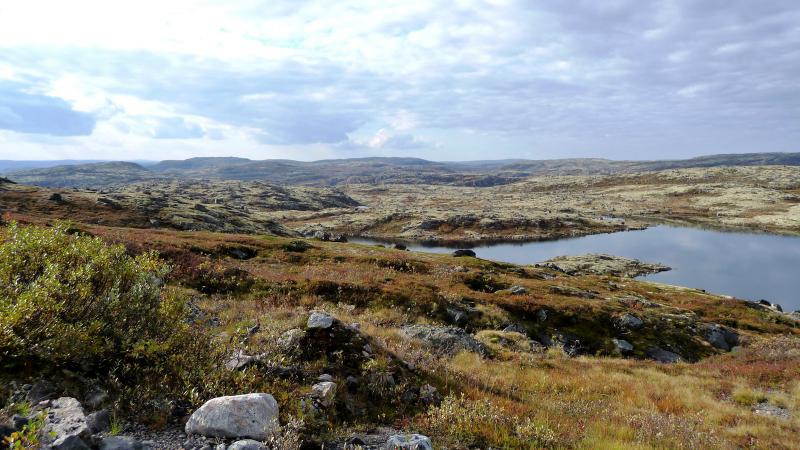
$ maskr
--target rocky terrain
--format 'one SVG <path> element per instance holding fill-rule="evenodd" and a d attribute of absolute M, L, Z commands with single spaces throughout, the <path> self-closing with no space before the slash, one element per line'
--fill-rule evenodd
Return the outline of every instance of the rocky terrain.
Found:
<path fill-rule="evenodd" d="M 496 263 L 472 257 L 416 253 L 374 246 L 280 237 L 75 224 L 67 240 L 99 239 L 124 245 L 126 254 L 140 255 L 156 249 L 170 267 L 163 280 L 162 299 L 182 305 L 166 323 L 167 341 L 143 343 L 117 355 L 119 366 L 68 360 L 44 364 L 40 359 L 2 359 L 1 431 L 13 441 L 62 448 L 256 449 L 261 448 L 594 448 L 598 447 L 723 448 L 747 445 L 768 448 L 796 448 L 799 410 L 796 395 L 800 321 L 778 307 L 712 295 L 701 291 L 635 280 L 626 276 L 664 267 L 602 256 L 552 262 L 538 267 Z M 14 317 L 15 304 L 0 303 L 5 317 Z M 13 237 L 4 230 L 3 245 L 11 245 Z"/>
<path fill-rule="evenodd" d="M 387 239 L 415 240 L 453 243 L 510 240 L 539 240 L 640 228 L 650 224 L 667 223 L 723 229 L 733 229 L 796 235 L 800 233 L 800 168 L 784 166 L 684 169 L 606 176 L 540 176 L 501 186 L 478 188 L 451 186 L 402 185 L 352 185 L 342 188 L 345 193 L 362 204 L 360 208 L 322 214 L 301 212 L 282 215 L 284 225 L 302 231 L 322 228 L 340 233 Z"/>

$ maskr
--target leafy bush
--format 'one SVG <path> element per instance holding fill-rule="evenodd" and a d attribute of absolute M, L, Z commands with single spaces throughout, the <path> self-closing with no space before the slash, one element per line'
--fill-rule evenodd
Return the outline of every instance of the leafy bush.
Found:
<path fill-rule="evenodd" d="M 109 246 L 98 238 L 71 234 L 66 224 L 60 223 L 51 228 L 18 225 L 12 221 L 0 238 L 0 356 L 13 362 L 86 363 L 113 363 L 130 351 L 166 341 L 175 328 L 176 317 L 182 313 L 183 305 L 162 296 L 162 281 L 169 268 L 152 252 L 134 256 L 128 255 L 123 246 Z"/>
<path fill-rule="evenodd" d="M 472 401 L 463 396 L 458 397 L 450 395 L 438 406 L 433 406 L 421 420 L 421 425 L 428 435 L 438 436 L 438 443 L 449 448 L 473 448 L 477 447 L 530 449 L 539 448 L 550 448 L 558 446 L 558 436 L 545 424 L 538 423 L 530 418 L 517 417 L 503 410 L 488 400 Z"/>

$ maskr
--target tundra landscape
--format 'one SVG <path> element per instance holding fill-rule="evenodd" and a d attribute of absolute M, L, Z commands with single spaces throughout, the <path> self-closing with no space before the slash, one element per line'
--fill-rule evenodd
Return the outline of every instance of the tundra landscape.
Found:
<path fill-rule="evenodd" d="M 98 164 L 7 172 L 1 183 L 3 320 L 3 411 L 13 445 L 35 447 L 41 441 L 62 449 L 71 438 L 86 445 L 197 449 L 248 438 L 276 448 L 384 448 L 387 442 L 429 441 L 437 448 L 625 448 L 796 447 L 800 393 L 800 315 L 773 305 L 635 278 L 671 268 L 656 263 L 603 255 L 574 255 L 522 265 L 475 258 L 469 250 L 454 250 L 453 255 L 405 251 L 402 242 L 433 241 L 461 248 L 501 241 L 536 241 L 637 229 L 664 223 L 789 235 L 800 234 L 800 174 L 797 166 L 733 165 L 605 174 L 516 176 L 488 186 L 452 185 L 432 169 L 423 180 L 392 180 L 382 184 L 319 181 L 297 184 L 203 178 L 193 173 L 167 180 L 156 176 L 121 185 L 111 169 L 130 166 Z M 48 170 L 75 181 L 92 172 L 79 186 L 35 186 L 37 179 L 55 180 Z M 384 159 L 380 171 L 405 172 L 409 161 Z M 237 417 L 249 408 L 260 410 L 257 426 L 243 425 Z M 396 241 L 395 247 L 347 242 L 360 236 Z M 471 176 L 489 178 L 496 168 L 472 169 Z M 376 171 L 372 160 L 359 176 Z"/>

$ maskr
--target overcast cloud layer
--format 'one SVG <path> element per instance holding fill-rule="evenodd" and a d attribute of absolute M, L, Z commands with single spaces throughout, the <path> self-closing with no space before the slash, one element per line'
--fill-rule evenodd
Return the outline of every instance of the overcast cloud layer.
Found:
<path fill-rule="evenodd" d="M 256 158 L 312 159 L 365 156 L 416 156 L 437 160 L 517 158 L 604 157 L 619 159 L 661 159 L 730 152 L 800 151 L 800 3 L 796 0 L 606 0 L 318 1 L 58 0 L 5 0 L 0 3 L 0 159 L 159 159 L 232 155 Z"/>

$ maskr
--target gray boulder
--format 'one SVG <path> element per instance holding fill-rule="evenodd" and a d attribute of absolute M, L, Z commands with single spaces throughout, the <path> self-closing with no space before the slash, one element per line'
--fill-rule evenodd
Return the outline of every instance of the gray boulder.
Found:
<path fill-rule="evenodd" d="M 459 249 L 455 251 L 451 254 L 455 257 L 476 257 L 476 253 L 472 250 L 468 249 Z"/>
<path fill-rule="evenodd" d="M 307 322 L 307 328 L 312 329 L 326 329 L 331 328 L 334 322 L 333 317 L 326 313 L 322 312 L 315 311 L 311 313 Z"/>
<path fill-rule="evenodd" d="M 323 381 L 312 386 L 312 397 L 316 399 L 323 407 L 327 408 L 333 405 L 335 400 L 337 389 L 336 383 L 329 381 Z"/>
<path fill-rule="evenodd" d="M 646 355 L 650 358 L 658 362 L 665 363 L 673 363 L 682 362 L 683 358 L 678 354 L 674 352 L 659 348 L 655 347 L 647 350 Z"/>
<path fill-rule="evenodd" d="M 45 419 L 43 429 L 45 438 L 53 449 L 61 450 L 89 448 L 86 444 L 91 438 L 91 431 L 88 425 L 86 416 L 78 400 L 70 397 L 62 397 L 53 401 Z"/>
<path fill-rule="evenodd" d="M 390 436 L 386 443 L 385 450 L 433 450 L 432 444 L 429 438 L 425 436 L 417 434 L 399 434 Z"/>
<path fill-rule="evenodd" d="M 43 401 L 53 399 L 57 397 L 57 387 L 48 381 L 42 380 L 43 381 L 38 381 L 31 385 L 25 396 L 26 399 L 30 404 L 35 405 Z"/>
<path fill-rule="evenodd" d="M 708 342 L 717 349 L 728 351 L 739 344 L 739 335 L 735 332 L 717 324 L 713 324 L 705 327 L 703 331 L 703 335 Z"/>
<path fill-rule="evenodd" d="M 263 393 L 254 393 L 241 395 L 218 397 L 208 401 L 192 414 L 185 427 L 186 434 L 197 434 L 209 437 L 234 438 L 250 438 L 258 440 L 266 440 L 278 427 L 278 404 L 272 395 Z"/>
<path fill-rule="evenodd" d="M 460 351 L 464 350 L 485 355 L 489 353 L 486 346 L 464 330 L 460 328 L 452 327 L 444 327 L 429 325 L 413 325 L 404 327 L 401 331 L 406 337 L 421 340 L 427 343 L 437 352 L 450 355 L 454 355 Z"/>
<path fill-rule="evenodd" d="M 617 350 L 623 355 L 632 353 L 634 348 L 632 344 L 624 339 L 620 339 L 614 338 L 612 342 Z"/>
<path fill-rule="evenodd" d="M 233 443 L 227 447 L 227 450 L 265 450 L 266 448 L 262 443 L 255 440 L 249 439 L 244 440 L 240 440 Z"/>
<path fill-rule="evenodd" d="M 264 360 L 269 356 L 267 354 L 249 355 L 245 354 L 242 350 L 238 350 L 231 355 L 225 363 L 225 368 L 232 371 L 235 370 L 242 370 Z"/>
<path fill-rule="evenodd" d="M 616 318 L 615 322 L 618 327 L 622 329 L 633 329 L 633 330 L 641 328 L 645 323 L 639 318 L 631 314 L 624 314 Z"/>
<path fill-rule="evenodd" d="M 110 430 L 111 416 L 108 410 L 103 409 L 90 414 L 87 417 L 87 423 L 92 433 L 95 434 Z"/>

